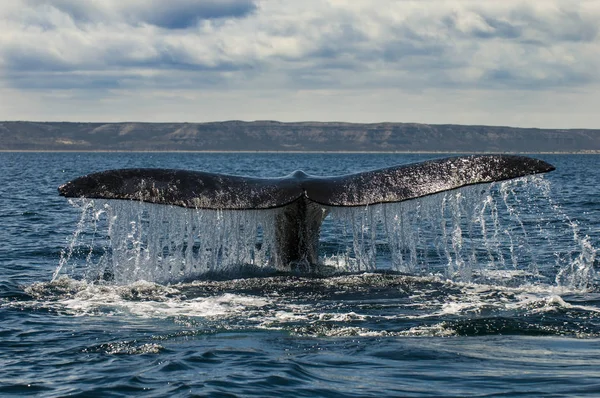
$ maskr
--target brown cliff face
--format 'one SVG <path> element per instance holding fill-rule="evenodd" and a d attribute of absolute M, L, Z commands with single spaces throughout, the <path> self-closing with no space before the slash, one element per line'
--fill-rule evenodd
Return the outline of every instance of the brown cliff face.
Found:
<path fill-rule="evenodd" d="M 235 121 L 200 123 L 86 123 L 13 121 L 0 123 L 0 150 L 64 150 L 87 151 L 101 150 L 142 151 L 347 151 L 456 152 L 600 152 L 600 130 L 573 129 L 569 130 L 521 128 L 487 126 L 435 125 L 408 123 L 383 123 L 361 124 L 334 122 L 303 122 L 285 123 L 273 121 L 259 121 L 251 122 Z"/>

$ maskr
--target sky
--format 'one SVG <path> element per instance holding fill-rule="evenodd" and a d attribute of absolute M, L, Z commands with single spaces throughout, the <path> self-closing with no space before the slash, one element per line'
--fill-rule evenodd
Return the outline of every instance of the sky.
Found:
<path fill-rule="evenodd" d="M 600 128 L 600 0 L 453 0 L 168 0 L 9 0 L 0 2 L 0 120 L 71 121 L 117 122 L 122 121 L 165 122 L 194 122 L 242 120 L 450 123 L 553 128 Z"/>

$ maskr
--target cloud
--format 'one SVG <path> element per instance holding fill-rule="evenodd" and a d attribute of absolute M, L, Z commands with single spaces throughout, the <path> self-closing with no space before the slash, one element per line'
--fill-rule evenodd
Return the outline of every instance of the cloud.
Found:
<path fill-rule="evenodd" d="M 306 90 L 325 93 L 364 92 L 366 96 L 384 89 L 415 95 L 433 90 L 484 92 L 519 90 L 536 92 L 586 90 L 599 85 L 600 55 L 600 3 L 593 1 L 528 1 L 506 0 L 500 2 L 427 0 L 423 1 L 361 0 L 255 0 L 87 0 L 14 0 L 0 4 L 0 86 L 13 90 L 45 90 L 84 91 L 92 98 L 112 97 L 115 91 L 215 90 L 278 91 L 284 97 Z"/>
<path fill-rule="evenodd" d="M 0 45 L 5 67 L 9 71 L 97 71 L 112 76 L 117 69 L 129 76 L 138 69 L 140 80 L 151 71 L 194 69 L 201 73 L 207 70 L 220 70 L 225 74 L 254 68 L 287 76 L 286 84 L 292 85 L 296 76 L 319 75 L 332 84 L 345 84 L 348 70 L 367 75 L 356 84 L 413 82 L 425 83 L 469 86 L 513 81 L 519 85 L 524 78 L 540 88 L 566 83 L 589 81 L 589 71 L 598 66 L 594 57 L 581 63 L 576 60 L 598 49 L 598 19 L 577 8 L 550 2 L 550 7 L 522 6 L 513 1 L 504 2 L 502 7 L 484 7 L 471 2 L 458 2 L 451 7 L 445 2 L 431 1 L 423 3 L 381 1 L 378 8 L 360 0 L 352 3 L 312 1 L 299 3 L 265 1 L 259 5 L 246 1 L 201 1 L 177 0 L 169 2 L 115 1 L 92 1 L 84 3 L 72 0 L 27 0 L 7 24 L 13 36 Z M 523 68 L 533 72 L 524 76 Z"/>
<path fill-rule="evenodd" d="M 108 0 L 88 0 L 84 2 L 77 0 L 24 0 L 23 5 L 39 10 L 54 9 L 69 16 L 73 21 L 84 24 L 91 23 L 103 23 L 107 21 L 122 21 L 133 25 L 140 24 L 149 24 L 168 29 L 186 29 L 194 26 L 203 20 L 225 18 L 243 18 L 256 10 L 256 5 L 250 0 L 172 0 L 168 1 L 154 0 L 130 0 L 126 1 Z"/>

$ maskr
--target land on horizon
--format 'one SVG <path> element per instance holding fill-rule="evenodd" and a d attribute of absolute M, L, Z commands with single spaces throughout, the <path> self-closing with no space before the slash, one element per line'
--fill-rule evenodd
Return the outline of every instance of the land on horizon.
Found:
<path fill-rule="evenodd" d="M 122 151 L 243 152 L 439 152 L 444 153 L 461 152 L 558 153 L 600 153 L 600 129 L 547 129 L 495 126 L 382 122 L 377 123 L 313 122 L 241 121 L 234 120 L 219 122 L 191 123 L 156 123 L 134 122 L 107 123 L 6 121 L 0 123 L 0 151 Z"/>

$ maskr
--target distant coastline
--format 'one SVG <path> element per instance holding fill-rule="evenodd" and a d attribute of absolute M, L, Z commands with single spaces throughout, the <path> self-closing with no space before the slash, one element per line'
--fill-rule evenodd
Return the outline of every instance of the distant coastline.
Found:
<path fill-rule="evenodd" d="M 283 154 L 287 153 L 294 154 L 436 154 L 445 155 L 443 154 L 454 155 L 489 154 L 500 153 L 498 152 L 472 151 L 267 151 L 255 151 L 233 150 L 229 151 L 225 150 L 161 150 L 12 150 L 0 149 L 0 153 L 195 153 L 199 154 L 218 153 L 228 154 L 226 153 L 261 154 Z M 577 151 L 565 152 L 554 151 L 536 152 L 531 151 L 523 152 L 502 151 L 503 154 L 525 155 L 529 154 L 552 155 L 600 155 L 600 150 L 595 151 Z"/>
<path fill-rule="evenodd" d="M 169 152 L 212 153 L 219 152 L 272 153 L 422 153 L 426 154 L 479 153 L 600 154 L 600 129 L 545 129 L 498 126 L 438 125 L 412 123 L 367 123 L 321 122 L 233 121 L 198 123 L 94 123 L 5 121 L 0 123 L 0 151 L 41 152 Z"/>

